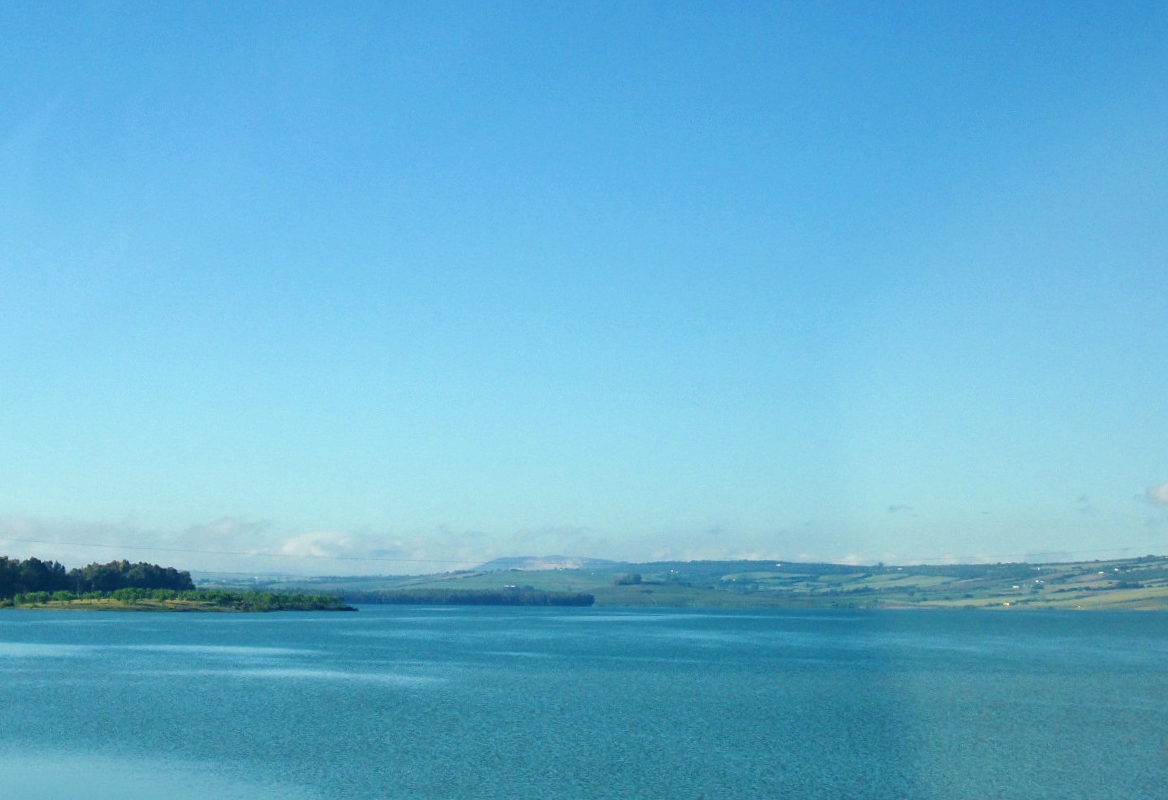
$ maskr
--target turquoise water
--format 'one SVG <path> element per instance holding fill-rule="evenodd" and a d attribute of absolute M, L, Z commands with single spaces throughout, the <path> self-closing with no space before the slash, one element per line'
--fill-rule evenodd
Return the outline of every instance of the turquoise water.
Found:
<path fill-rule="evenodd" d="M 389 798 L 1088 798 L 1168 798 L 1168 614 L 937 612 L 743 613 L 617 612 L 601 609 L 436 609 L 365 607 L 360 612 L 253 615 L 0 611 L 0 782 L 6 796 L 27 799 L 283 798 L 313 800 Z"/>

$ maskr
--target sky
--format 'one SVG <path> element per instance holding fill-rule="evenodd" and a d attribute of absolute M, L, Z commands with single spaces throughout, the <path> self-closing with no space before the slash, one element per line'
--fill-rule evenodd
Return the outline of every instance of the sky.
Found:
<path fill-rule="evenodd" d="M 1161 2 L 842 3 L 542 2 L 107 2 L 0 5 L 0 553 L 80 564 L 126 557 L 200 570 L 305 574 L 396 574 L 459 569 L 501 556 L 554 554 L 628 560 L 763 558 L 886 563 L 1082 559 L 1168 553 L 1168 6 Z"/>

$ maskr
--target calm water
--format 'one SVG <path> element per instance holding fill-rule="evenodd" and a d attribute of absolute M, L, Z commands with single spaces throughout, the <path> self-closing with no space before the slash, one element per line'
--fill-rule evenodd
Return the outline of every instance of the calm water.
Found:
<path fill-rule="evenodd" d="M 367 607 L 355 614 L 234 615 L 0 612 L 0 784 L 10 797 L 111 799 L 266 798 L 770 798 L 1168 798 L 1168 615 L 1083 613 L 698 613 L 472 609 L 430 610 Z"/>

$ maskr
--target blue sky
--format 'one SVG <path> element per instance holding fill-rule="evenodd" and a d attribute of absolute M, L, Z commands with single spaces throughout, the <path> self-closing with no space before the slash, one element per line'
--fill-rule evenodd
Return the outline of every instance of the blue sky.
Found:
<path fill-rule="evenodd" d="M 15 4 L 0 9 L 0 538 L 7 552 L 79 563 L 125 555 L 195 568 L 329 573 L 431 571 L 507 555 L 565 554 L 623 559 L 758 557 L 875 561 L 1079 558 L 1168 552 L 1168 15 L 1164 3 L 412 3 L 105 3 Z"/>

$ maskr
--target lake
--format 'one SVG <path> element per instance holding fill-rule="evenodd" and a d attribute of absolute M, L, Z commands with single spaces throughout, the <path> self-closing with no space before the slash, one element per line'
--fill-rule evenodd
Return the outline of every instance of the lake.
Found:
<path fill-rule="evenodd" d="M 358 613 L 204 614 L 0 611 L 0 780 L 7 796 L 29 800 L 83 797 L 89 800 L 472 798 L 977 798 L 1081 798 L 1095 800 L 1168 797 L 1168 616 L 1154 613 L 625 611 L 581 609 L 363 607 Z"/>

